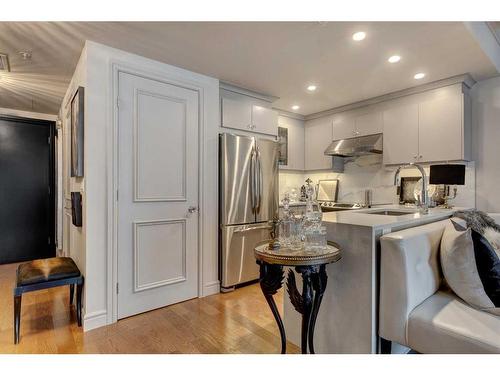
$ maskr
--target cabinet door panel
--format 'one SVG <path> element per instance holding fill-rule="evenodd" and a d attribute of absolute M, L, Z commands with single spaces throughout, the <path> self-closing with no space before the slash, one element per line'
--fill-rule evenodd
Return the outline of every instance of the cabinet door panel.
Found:
<path fill-rule="evenodd" d="M 252 108 L 251 104 L 243 100 L 239 100 L 230 98 L 222 97 L 222 126 L 225 127 L 246 130 L 251 130 L 252 120 Z"/>
<path fill-rule="evenodd" d="M 253 131 L 265 134 L 277 135 L 278 129 L 278 117 L 277 112 L 271 109 L 264 107 L 256 105 L 252 105 L 252 119 Z"/>
<path fill-rule="evenodd" d="M 453 95 L 449 94 L 419 104 L 419 156 L 418 161 L 422 162 L 455 160 L 459 160 L 463 158 L 462 147 L 463 128 L 462 103 L 462 95 Z"/>
<path fill-rule="evenodd" d="M 406 105 L 401 105 L 385 110 L 383 114 L 383 158 L 384 164 L 401 164 L 415 161 L 418 154 L 418 104 L 410 104 Z"/>
<path fill-rule="evenodd" d="M 373 112 L 361 115 L 360 115 L 355 118 L 355 129 L 357 133 L 356 135 L 360 136 L 369 135 L 375 134 L 383 132 L 383 121 L 382 112 Z"/>
<path fill-rule="evenodd" d="M 345 114 L 337 114 L 339 115 L 334 115 L 332 123 L 333 129 L 333 140 L 336 140 L 350 138 L 356 136 L 355 131 L 355 121 L 354 117 L 348 116 L 343 115 Z"/>
<path fill-rule="evenodd" d="M 332 141 L 332 125 L 330 117 L 311 120 L 307 122 L 305 129 L 305 169 L 309 170 L 332 169 L 332 157 L 324 155 L 324 151 Z"/>

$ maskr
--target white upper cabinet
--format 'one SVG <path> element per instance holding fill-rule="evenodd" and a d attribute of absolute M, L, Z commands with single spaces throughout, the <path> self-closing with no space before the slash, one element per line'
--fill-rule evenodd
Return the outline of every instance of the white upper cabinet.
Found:
<path fill-rule="evenodd" d="M 305 128 L 305 170 L 313 170 L 332 169 L 332 157 L 324 155 L 324 152 L 331 142 L 333 137 L 332 132 L 332 121 L 330 116 L 307 121 Z"/>
<path fill-rule="evenodd" d="M 383 116 L 383 160 L 384 164 L 399 164 L 411 162 L 416 162 L 418 155 L 418 144 L 419 140 L 418 131 L 418 104 L 415 103 L 411 104 L 397 105 L 384 111 Z"/>
<path fill-rule="evenodd" d="M 368 113 L 357 110 L 343 112 L 333 115 L 333 139 L 336 140 L 368 135 L 382 133 L 383 129 L 383 116 L 380 110 L 368 112 Z"/>
<path fill-rule="evenodd" d="M 471 127 L 470 115 L 470 98 L 463 90 L 462 84 L 453 85 L 410 96 L 402 100 L 393 101 L 386 103 L 387 108 L 384 112 L 383 120 L 384 124 L 383 159 L 385 164 L 399 164 L 413 162 L 429 162 L 466 161 L 470 160 Z"/>
<path fill-rule="evenodd" d="M 252 131 L 260 133 L 273 135 L 277 135 L 278 129 L 278 116 L 277 112 L 269 108 L 264 107 L 257 105 L 252 105 L 252 121 L 251 119 L 252 127 Z"/>
<path fill-rule="evenodd" d="M 351 138 L 355 136 L 355 120 L 353 116 L 346 115 L 345 113 L 342 113 L 334 115 L 332 120 L 333 134 L 332 140 L 337 140 L 342 139 Z"/>
<path fill-rule="evenodd" d="M 222 126 L 225 127 L 246 130 L 251 130 L 252 126 L 252 108 L 251 104 L 245 101 L 232 98 L 222 97 Z"/>
<path fill-rule="evenodd" d="M 276 136 L 278 129 L 278 116 L 277 112 L 268 107 L 270 103 L 264 103 L 257 99 L 241 94 L 229 92 L 224 92 L 221 96 L 221 124 L 223 127 L 243 130 Z"/>
<path fill-rule="evenodd" d="M 279 116 L 278 122 L 279 126 L 287 129 L 287 160 L 286 164 L 281 164 L 279 169 L 296 170 L 304 170 L 304 161 L 305 157 L 304 150 L 305 143 L 304 138 L 305 134 L 304 123 L 302 120 L 295 119 L 283 116 Z"/>
<path fill-rule="evenodd" d="M 445 95 L 420 103 L 419 108 L 419 152 L 418 161 L 423 162 L 437 161 L 456 160 L 463 159 L 463 150 L 462 146 L 463 132 L 462 95 Z"/>
<path fill-rule="evenodd" d="M 376 111 L 368 113 L 361 114 L 355 117 L 355 128 L 356 136 L 362 136 L 375 134 L 383 132 L 383 115 L 382 111 Z"/>

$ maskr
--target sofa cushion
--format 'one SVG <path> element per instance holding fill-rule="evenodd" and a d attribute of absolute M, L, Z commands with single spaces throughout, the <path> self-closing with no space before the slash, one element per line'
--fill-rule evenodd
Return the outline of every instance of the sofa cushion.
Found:
<path fill-rule="evenodd" d="M 500 314 L 500 310 L 496 308 L 495 304 L 489 296 L 487 291 L 494 290 L 489 284 L 486 291 L 483 282 L 485 278 L 484 273 L 487 271 L 484 265 L 487 260 L 488 256 L 485 252 L 487 249 L 483 246 L 475 248 L 474 243 L 475 238 L 477 242 L 477 233 L 468 228 L 464 228 L 465 222 L 459 219 L 451 219 L 447 224 L 443 233 L 440 252 L 441 264 L 444 276 L 448 284 L 455 293 L 461 298 L 476 308 L 483 309 L 495 314 Z M 494 256 L 496 256 L 495 252 L 490 248 Z M 460 220 L 460 224 L 456 221 Z M 478 251 L 477 255 L 474 251 Z"/>
<path fill-rule="evenodd" d="M 450 292 L 440 291 L 427 299 L 412 311 L 408 318 L 407 333 L 408 345 L 413 349 L 422 353 L 500 353 L 500 316 L 493 315 L 473 308 Z"/>

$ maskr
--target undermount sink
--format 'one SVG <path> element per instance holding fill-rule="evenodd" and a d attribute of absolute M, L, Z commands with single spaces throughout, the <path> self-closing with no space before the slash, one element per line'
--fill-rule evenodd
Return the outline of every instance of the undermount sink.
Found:
<path fill-rule="evenodd" d="M 362 213 L 369 214 L 377 215 L 394 216 L 398 216 L 414 214 L 420 212 L 417 210 L 403 210 L 379 210 L 377 211 L 364 212 Z"/>

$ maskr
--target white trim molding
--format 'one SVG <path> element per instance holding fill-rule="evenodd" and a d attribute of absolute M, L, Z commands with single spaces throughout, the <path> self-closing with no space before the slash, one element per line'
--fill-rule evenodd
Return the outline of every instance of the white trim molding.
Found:
<path fill-rule="evenodd" d="M 59 120 L 57 115 L 41 113 L 35 112 L 25 111 L 0 107 L 0 115 L 4 116 L 8 116 L 24 118 L 43 120 L 51 121 L 55 121 Z"/>
<path fill-rule="evenodd" d="M 234 85 L 226 82 L 220 82 L 219 85 L 220 89 L 248 96 L 271 103 L 279 99 L 279 97 L 264 94 L 251 90 L 237 86 Z"/>
<path fill-rule="evenodd" d="M 84 314 L 83 325 L 83 330 L 84 332 L 104 326 L 108 324 L 107 317 L 107 311 L 105 310 L 101 310 L 88 314 Z"/>
<path fill-rule="evenodd" d="M 204 284 L 201 297 L 204 297 L 220 293 L 220 281 L 213 281 Z"/>
<path fill-rule="evenodd" d="M 360 108 L 399 98 L 406 96 L 424 92 L 443 87 L 461 83 L 470 89 L 476 82 L 469 74 L 463 74 L 427 83 L 417 86 L 382 95 L 361 101 L 311 114 L 305 116 L 306 121 L 310 120 Z"/>

